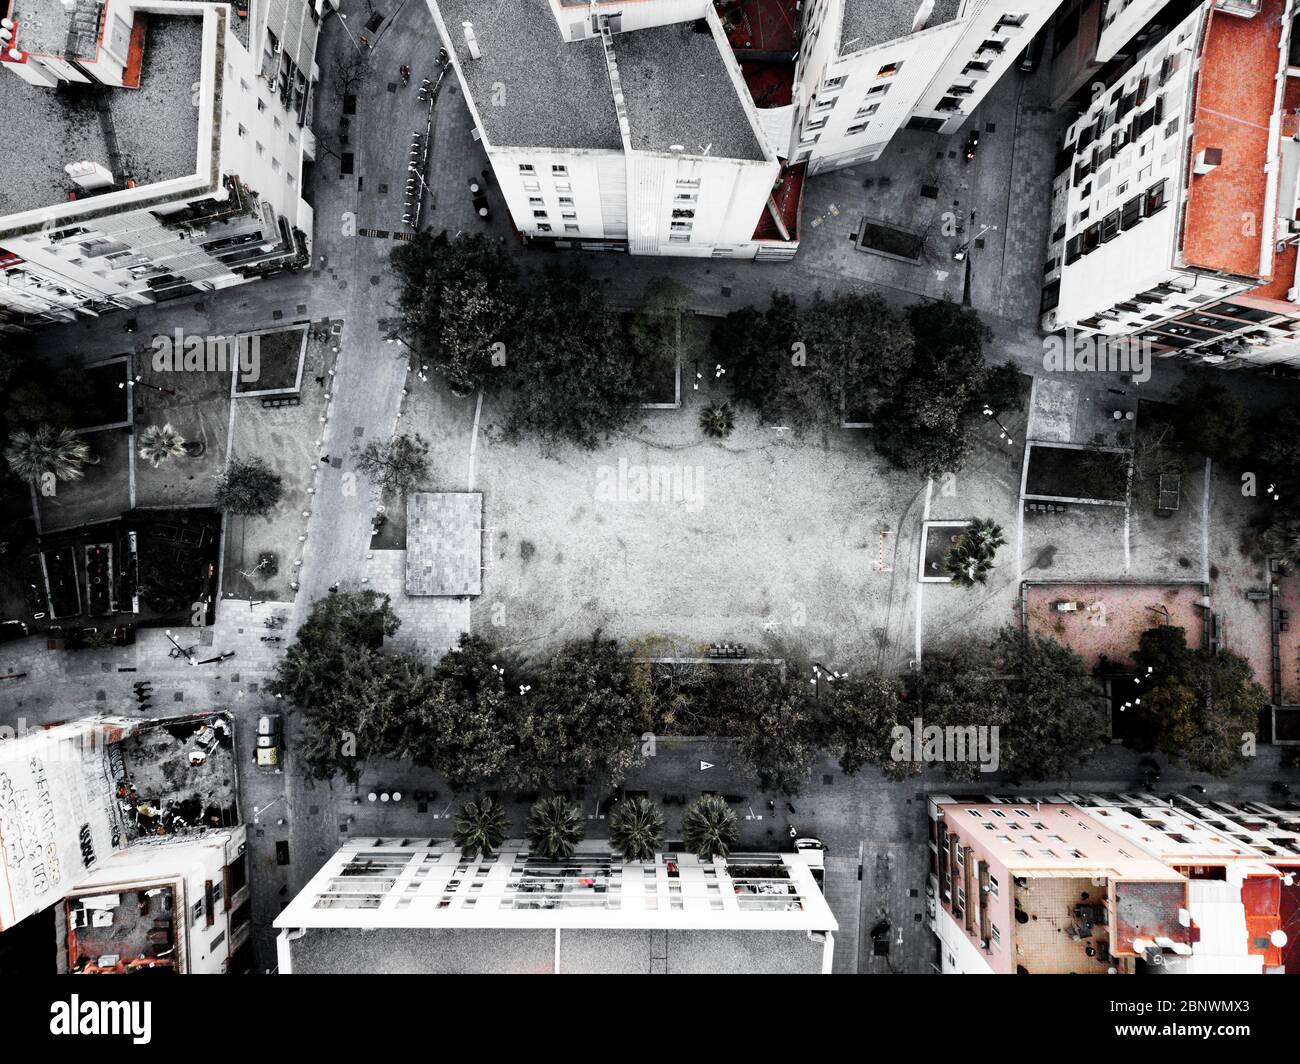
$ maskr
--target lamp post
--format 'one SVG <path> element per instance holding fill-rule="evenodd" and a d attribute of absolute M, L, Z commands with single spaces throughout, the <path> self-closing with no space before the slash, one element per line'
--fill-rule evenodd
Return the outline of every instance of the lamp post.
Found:
<path fill-rule="evenodd" d="M 358 55 L 364 55 L 360 45 L 350 30 L 347 25 L 347 20 L 348 16 L 339 9 L 338 13 L 341 25 L 342 25 Z"/>
<path fill-rule="evenodd" d="M 177 394 L 175 390 L 145 382 L 139 374 L 134 377 L 123 382 L 119 382 L 118 386 L 119 390 L 133 388 L 137 386 L 153 389 L 161 393 L 173 396 Z"/>
<path fill-rule="evenodd" d="M 1006 426 L 998 419 L 993 409 L 989 405 L 985 404 L 983 408 L 983 415 L 993 420 L 1000 430 L 1000 439 L 1004 439 L 1008 445 L 1014 445 L 1015 442 Z"/>
<path fill-rule="evenodd" d="M 188 651 L 175 639 L 170 630 L 166 630 L 163 632 L 181 656 L 185 657 L 190 665 L 195 666 L 197 662 L 193 655 Z"/>

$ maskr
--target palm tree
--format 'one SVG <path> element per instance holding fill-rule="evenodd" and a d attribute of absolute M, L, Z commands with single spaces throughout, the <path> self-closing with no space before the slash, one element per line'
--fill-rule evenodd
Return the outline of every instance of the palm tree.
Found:
<path fill-rule="evenodd" d="M 156 469 L 168 458 L 179 457 L 187 453 L 185 438 L 168 422 L 161 427 L 154 425 L 150 426 L 141 434 L 139 454 L 141 458 L 147 460 Z"/>
<path fill-rule="evenodd" d="M 715 402 L 702 410 L 700 416 L 700 426 L 706 436 L 720 439 L 729 437 L 733 430 L 735 422 L 733 409 L 728 401 L 720 404 Z"/>
<path fill-rule="evenodd" d="M 1263 533 L 1262 541 L 1269 554 L 1278 555 L 1280 569 L 1288 573 L 1293 572 L 1300 564 L 1300 519 L 1292 518 L 1279 518 Z"/>
<path fill-rule="evenodd" d="M 986 583 L 997 549 L 1006 544 L 1001 527 L 989 519 L 975 519 L 955 539 L 945 558 L 945 568 L 952 578 L 954 584 L 965 587 Z"/>
<path fill-rule="evenodd" d="M 665 824 L 663 815 L 657 806 L 647 798 L 636 797 L 622 801 L 609 816 L 610 846 L 627 861 L 643 861 L 652 859 L 661 845 Z"/>
<path fill-rule="evenodd" d="M 84 477 L 84 467 L 91 459 L 89 445 L 69 429 L 57 429 L 49 425 L 41 425 L 33 431 L 17 430 L 12 433 L 5 455 L 11 470 L 23 480 L 37 481 L 50 474 L 62 481 L 78 481 Z"/>
<path fill-rule="evenodd" d="M 499 802 L 490 797 L 482 797 L 464 802 L 454 826 L 453 839 L 460 848 L 463 857 L 470 859 L 491 857 L 504 841 L 507 831 L 504 810 Z"/>
<path fill-rule="evenodd" d="M 687 810 L 683 824 L 684 837 L 687 848 L 702 860 L 710 860 L 715 857 L 726 857 L 738 839 L 737 815 L 719 795 L 706 794 L 700 796 Z"/>
<path fill-rule="evenodd" d="M 572 856 L 577 844 L 584 836 L 584 827 L 578 806 L 560 795 L 540 799 L 532 805 L 527 822 L 526 833 L 534 852 L 548 860 L 562 860 Z"/>

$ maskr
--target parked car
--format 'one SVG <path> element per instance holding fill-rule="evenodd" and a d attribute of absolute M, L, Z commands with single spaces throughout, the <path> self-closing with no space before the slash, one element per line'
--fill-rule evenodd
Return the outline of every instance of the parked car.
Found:
<path fill-rule="evenodd" d="M 258 718 L 257 729 L 255 761 L 258 767 L 280 769 L 283 753 L 283 740 L 282 719 L 279 714 L 264 714 Z"/>

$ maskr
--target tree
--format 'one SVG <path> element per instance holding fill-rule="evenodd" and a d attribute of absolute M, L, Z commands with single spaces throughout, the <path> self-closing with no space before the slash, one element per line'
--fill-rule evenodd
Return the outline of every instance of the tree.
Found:
<path fill-rule="evenodd" d="M 527 822 L 526 832 L 534 853 L 548 860 L 563 860 L 571 857 L 585 833 L 581 812 L 578 806 L 562 796 L 556 795 L 540 799 L 532 805 Z"/>
<path fill-rule="evenodd" d="M 506 418 L 507 434 L 514 438 L 531 433 L 551 442 L 567 442 L 591 450 L 610 434 L 624 427 L 638 408 L 639 397 L 635 361 L 599 285 L 580 266 L 562 270 L 548 269 L 531 287 L 519 317 L 510 366 L 510 380 L 514 397 Z"/>
<path fill-rule="evenodd" d="M 992 569 L 997 549 L 1005 544 L 1002 528 L 990 519 L 975 519 L 961 531 L 946 554 L 945 569 L 952 576 L 954 584 L 964 587 L 973 587 L 976 583 L 985 584 Z"/>
<path fill-rule="evenodd" d="M 461 807 L 453 829 L 453 839 L 460 848 L 462 857 L 471 860 L 491 858 L 504 842 L 507 832 L 506 819 L 504 810 L 499 802 L 490 797 L 481 797 L 465 802 Z"/>
<path fill-rule="evenodd" d="M 737 399 L 754 407 L 763 423 L 781 423 L 800 434 L 812 428 L 838 426 L 847 414 L 856 419 L 870 419 L 903 380 L 911 362 L 912 340 L 905 317 L 876 297 L 844 296 L 829 300 L 817 297 L 811 305 L 801 309 L 789 296 L 777 295 L 762 314 L 749 307 L 730 315 L 716 332 L 719 359 L 726 369 Z"/>
<path fill-rule="evenodd" d="M 1075 654 L 1051 640 L 1028 636 L 1013 627 L 1001 630 L 990 645 L 965 641 L 941 653 L 927 655 L 915 680 L 914 712 L 927 728 L 955 729 L 986 728 L 989 743 L 996 741 L 996 766 L 982 765 L 969 755 L 965 761 L 945 761 L 942 768 L 949 779 L 970 783 L 982 778 L 985 768 L 997 767 L 1015 781 L 1068 778 L 1073 770 L 1105 742 L 1105 711 L 1096 686 Z"/>
<path fill-rule="evenodd" d="M 732 710 L 727 715 L 737 722 L 738 752 L 742 763 L 756 775 L 762 788 L 792 795 L 798 793 L 810 774 L 816 752 L 816 720 L 804 685 L 782 680 L 774 672 L 753 672 L 744 691 L 745 710 L 742 714 Z"/>
<path fill-rule="evenodd" d="M 1300 518 L 1281 515 L 1265 531 L 1261 540 L 1269 553 L 1278 556 L 1279 564 L 1284 571 L 1291 573 L 1300 567 Z"/>
<path fill-rule="evenodd" d="M 715 794 L 700 795 L 686 811 L 683 823 L 683 831 L 686 847 L 702 861 L 709 861 L 716 857 L 726 858 L 738 839 L 738 827 L 736 814 L 721 797 Z"/>
<path fill-rule="evenodd" d="M 351 53 L 332 64 L 333 74 L 333 87 L 336 97 L 341 101 L 345 96 L 353 95 L 364 81 L 369 70 L 360 55 Z"/>
<path fill-rule="evenodd" d="M 985 375 L 980 392 L 980 400 L 991 409 L 996 416 L 1010 411 L 1019 410 L 1027 389 L 1029 379 L 1011 360 L 994 367 L 990 367 Z"/>
<path fill-rule="evenodd" d="M 186 440 L 169 422 L 162 426 L 152 425 L 146 428 L 140 436 L 139 456 L 150 463 L 156 469 L 167 459 L 186 455 Z"/>
<path fill-rule="evenodd" d="M 90 446 L 70 429 L 57 429 L 49 425 L 42 425 L 33 431 L 19 430 L 12 433 L 5 454 L 7 461 L 13 473 L 22 479 L 35 482 L 48 474 L 59 480 L 73 483 L 84 477 L 84 467 L 91 459 Z"/>
<path fill-rule="evenodd" d="M 464 395 L 497 382 L 493 358 L 503 344 L 508 355 L 518 309 L 526 297 L 518 282 L 517 272 L 502 243 L 483 234 L 461 234 L 450 240 L 444 232 L 436 236 L 420 235 L 391 252 L 391 261 L 402 283 L 399 305 L 405 328 L 418 342 L 417 346 L 436 372 L 444 376 L 453 393 Z"/>
<path fill-rule="evenodd" d="M 707 437 L 718 439 L 724 439 L 730 436 L 734 429 L 735 419 L 730 403 L 725 402 L 721 403 L 714 402 L 701 411 L 699 422 L 702 430 Z"/>
<path fill-rule="evenodd" d="M 464 633 L 457 647 L 445 655 L 432 672 L 430 695 L 419 707 L 418 720 L 412 728 L 412 759 L 443 774 L 455 789 L 470 789 L 491 781 L 507 786 L 530 786 L 532 770 L 530 727 L 520 695 L 506 688 L 503 668 L 496 663 L 496 651 L 484 638 Z"/>
<path fill-rule="evenodd" d="M 328 780 L 338 771 L 354 782 L 359 776 L 361 763 L 368 758 L 392 756 L 405 750 L 413 721 L 419 721 L 415 708 L 428 699 L 427 678 L 420 663 L 401 656 L 383 654 L 383 639 L 396 633 L 400 624 L 387 597 L 366 591 L 337 593 L 318 600 L 277 668 L 268 690 L 304 710 L 305 737 L 299 753 L 313 778 Z"/>
<path fill-rule="evenodd" d="M 1251 446 L 1249 422 L 1242 401 L 1218 381 L 1202 378 L 1197 380 L 1185 379 L 1175 390 L 1171 418 L 1177 440 L 1185 452 L 1206 456 L 1217 461 L 1234 462 L 1245 457 Z"/>
<path fill-rule="evenodd" d="M 245 516 L 264 516 L 280 501 L 282 493 L 282 477 L 270 469 L 261 458 L 242 460 L 232 458 L 223 474 L 218 475 L 217 502 L 220 508 L 234 514 Z"/>
<path fill-rule="evenodd" d="M 611 848 L 629 862 L 652 860 L 662 845 L 665 824 L 663 815 L 657 806 L 646 797 L 634 797 L 620 802 L 610 814 L 608 822 Z"/>
<path fill-rule="evenodd" d="M 892 776 L 904 775 L 908 772 L 889 756 L 893 728 L 899 725 L 911 725 L 912 712 L 902 699 L 902 690 L 894 680 L 874 674 L 853 678 L 841 678 L 830 684 L 822 724 L 822 741 L 836 757 L 842 770 L 851 775 L 864 766 L 875 766 Z"/>
<path fill-rule="evenodd" d="M 913 305 L 907 314 L 914 343 L 914 357 L 904 379 L 874 420 L 876 449 L 897 466 L 929 476 L 960 468 L 969 450 L 968 420 L 982 412 L 982 393 L 989 375 L 981 351 L 992 335 L 974 311 L 944 301 Z"/>
<path fill-rule="evenodd" d="M 612 640 L 605 640 L 597 632 L 590 639 L 568 643 L 552 656 L 538 676 L 537 690 L 528 694 L 527 745 L 523 766 L 536 783 L 564 784 L 579 778 L 591 778 L 617 785 L 638 762 L 636 742 L 645 725 L 639 700 L 634 695 L 630 681 L 630 656 Z"/>
<path fill-rule="evenodd" d="M 1167 625 L 1144 631 L 1134 658 L 1142 688 L 1141 701 L 1129 708 L 1131 731 L 1125 743 L 1143 752 L 1158 749 L 1170 756 L 1183 758 L 1194 770 L 1224 776 L 1246 764 L 1242 745 L 1257 732 L 1259 711 L 1269 702 L 1268 692 L 1256 682 L 1249 662 L 1232 652 L 1187 647 L 1183 629 Z"/>
<path fill-rule="evenodd" d="M 422 436 L 403 433 L 384 443 L 373 439 L 363 448 L 353 450 L 358 470 L 364 475 L 377 482 L 386 495 L 406 496 L 427 479 L 429 446 Z"/>

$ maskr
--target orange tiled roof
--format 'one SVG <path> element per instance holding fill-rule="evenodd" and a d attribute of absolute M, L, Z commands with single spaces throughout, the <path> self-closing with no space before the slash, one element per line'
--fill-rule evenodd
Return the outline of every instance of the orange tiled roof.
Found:
<path fill-rule="evenodd" d="M 1189 177 L 1189 193 L 1183 231 L 1183 256 L 1188 264 L 1250 277 L 1260 277 L 1260 256 L 1264 225 L 1270 121 L 1273 111 L 1283 0 L 1264 0 L 1260 13 L 1249 19 L 1210 10 L 1196 89 L 1193 159 L 1204 148 L 1222 149 L 1222 163 L 1209 174 Z M 1253 226 L 1244 215 L 1253 215 Z"/>

